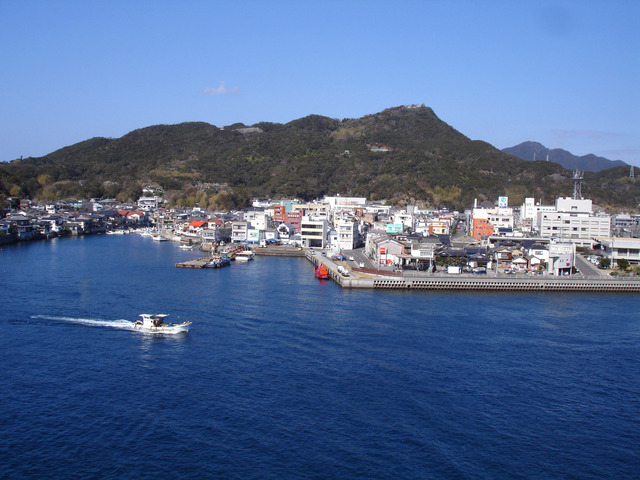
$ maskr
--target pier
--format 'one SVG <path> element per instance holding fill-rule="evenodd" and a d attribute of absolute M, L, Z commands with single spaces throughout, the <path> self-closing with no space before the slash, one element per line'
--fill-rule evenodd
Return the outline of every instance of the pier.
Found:
<path fill-rule="evenodd" d="M 567 277 L 552 277 L 544 276 L 508 278 L 475 275 L 453 274 L 433 274 L 412 272 L 408 275 L 399 272 L 377 275 L 358 271 L 361 269 L 349 269 L 349 276 L 343 275 L 338 269 L 339 264 L 325 257 L 307 251 L 305 257 L 315 265 L 324 264 L 328 269 L 331 279 L 343 288 L 384 289 L 441 290 L 517 291 L 566 292 L 640 292 L 640 277 L 622 278 L 600 277 L 595 278 Z"/>

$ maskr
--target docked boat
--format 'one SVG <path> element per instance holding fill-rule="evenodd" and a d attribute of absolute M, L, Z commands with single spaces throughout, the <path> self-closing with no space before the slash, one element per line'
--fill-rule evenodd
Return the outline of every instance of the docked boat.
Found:
<path fill-rule="evenodd" d="M 315 276 L 319 279 L 329 279 L 330 277 L 327 267 L 324 265 L 320 265 L 315 267 Z"/>
<path fill-rule="evenodd" d="M 254 259 L 255 255 L 251 250 L 243 250 L 243 251 L 236 253 L 234 257 L 236 261 L 249 261 Z"/>
<path fill-rule="evenodd" d="M 174 334 L 188 331 L 192 322 L 188 321 L 178 324 L 166 323 L 165 318 L 169 315 L 165 314 L 140 314 L 141 320 L 138 320 L 134 323 L 133 328 L 144 332 L 153 333 Z"/>
<path fill-rule="evenodd" d="M 220 255 L 215 257 L 214 257 L 203 266 L 206 268 L 220 268 L 231 265 L 230 264 L 230 259 L 228 256 L 224 255 Z"/>

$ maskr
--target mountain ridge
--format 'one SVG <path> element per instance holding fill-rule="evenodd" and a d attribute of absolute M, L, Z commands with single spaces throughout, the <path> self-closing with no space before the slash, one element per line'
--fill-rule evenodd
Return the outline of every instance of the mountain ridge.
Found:
<path fill-rule="evenodd" d="M 630 166 L 621 160 L 611 160 L 591 154 L 581 156 L 577 156 L 566 150 L 558 148 L 550 149 L 538 142 L 526 141 L 515 146 L 502 149 L 503 152 L 513 155 L 523 160 L 529 161 L 536 160 L 547 160 L 562 165 L 564 168 L 572 170 L 579 169 L 579 170 L 596 172 L 620 166 Z"/>
<path fill-rule="evenodd" d="M 551 203 L 559 196 L 572 195 L 571 173 L 555 163 L 525 161 L 502 151 L 481 140 L 471 140 L 439 118 L 430 107 L 400 106 L 356 118 L 337 119 L 313 114 L 285 123 L 260 122 L 249 126 L 239 123 L 219 128 L 202 121 L 150 126 L 134 130 L 118 138 L 97 137 L 62 148 L 42 157 L 24 159 L 0 165 L 0 201 L 10 196 L 21 196 L 46 201 L 72 197 L 107 197 L 132 200 L 142 193 L 142 186 L 152 184 L 164 190 L 172 206 L 203 205 L 216 208 L 247 206 L 251 197 L 298 198 L 305 200 L 337 194 L 367 197 L 372 200 L 385 200 L 394 205 L 419 204 L 429 207 L 469 208 L 474 199 L 494 201 L 498 196 L 510 196 L 510 204 L 519 204 L 527 196 Z M 596 173 L 586 172 L 582 192 L 602 205 L 637 205 L 640 201 L 640 191 L 636 182 L 625 179 L 629 170 L 619 167 Z"/>

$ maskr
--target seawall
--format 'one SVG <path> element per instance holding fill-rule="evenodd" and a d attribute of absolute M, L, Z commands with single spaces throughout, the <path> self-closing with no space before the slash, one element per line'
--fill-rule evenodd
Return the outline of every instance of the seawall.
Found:
<path fill-rule="evenodd" d="M 405 277 L 397 273 L 393 276 L 375 275 L 361 275 L 353 271 L 346 277 L 338 271 L 338 264 L 325 257 L 315 255 L 307 252 L 307 258 L 315 265 L 323 264 L 328 268 L 331 278 L 339 285 L 344 288 L 391 289 L 436 290 L 480 290 L 503 291 L 540 291 L 601 292 L 640 292 L 640 278 L 592 278 L 587 279 L 578 277 L 568 278 L 553 277 L 509 278 L 496 278 L 484 276 L 460 277 L 445 275 L 430 275 Z"/>

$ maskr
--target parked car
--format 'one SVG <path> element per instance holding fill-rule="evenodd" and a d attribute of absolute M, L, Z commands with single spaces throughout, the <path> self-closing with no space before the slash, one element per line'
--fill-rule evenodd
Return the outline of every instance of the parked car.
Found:
<path fill-rule="evenodd" d="M 487 272 L 486 268 L 484 267 L 477 267 L 472 270 L 472 273 L 477 274 L 486 274 Z"/>

